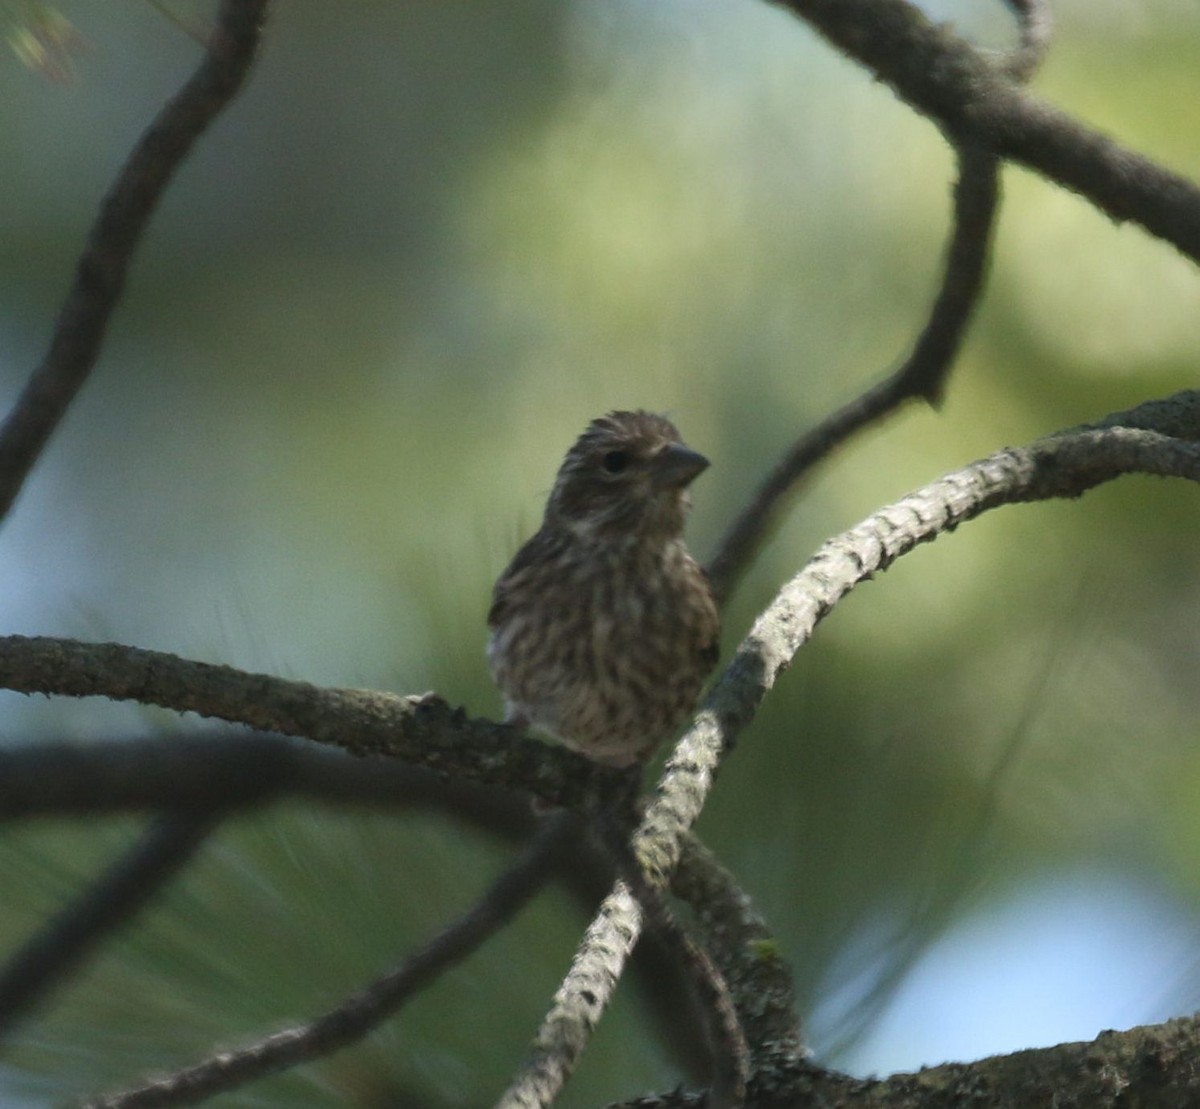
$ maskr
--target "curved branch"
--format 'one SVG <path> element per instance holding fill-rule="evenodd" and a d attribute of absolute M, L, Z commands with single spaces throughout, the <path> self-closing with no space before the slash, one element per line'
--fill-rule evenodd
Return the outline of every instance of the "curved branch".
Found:
<path fill-rule="evenodd" d="M 1017 17 L 1019 30 L 1018 46 L 1006 59 L 1005 69 L 1016 81 L 1027 82 L 1041 64 L 1049 45 L 1053 29 L 1053 21 L 1045 0 L 1006 0 L 1008 7 L 1012 9 Z"/>
<path fill-rule="evenodd" d="M 818 624 L 853 587 L 890 566 L 895 559 L 988 510 L 1006 504 L 1074 497 L 1119 476 L 1136 473 L 1200 480 L 1200 391 L 1190 390 L 1018 448 L 1008 448 L 950 474 L 870 516 L 854 528 L 828 541 L 762 612 L 669 759 L 655 799 L 634 837 L 644 863 L 661 886 L 678 861 L 680 837 L 698 817 L 720 759 L 753 717 L 764 696 Z"/>
<path fill-rule="evenodd" d="M 641 880 L 635 866 L 630 866 L 627 872 L 643 913 L 654 929 L 667 939 L 676 955 L 686 968 L 695 998 L 705 1019 L 705 1030 L 712 1061 L 706 1105 L 711 1109 L 740 1109 L 744 1106 L 751 1065 L 751 1051 L 728 982 L 708 951 L 691 936 L 671 910 L 663 895 Z"/>
<path fill-rule="evenodd" d="M 33 373 L 0 429 L 0 519 L 6 516 L 48 440 L 96 362 L 109 320 L 121 295 L 134 250 L 169 181 L 198 138 L 241 88 L 257 51 L 268 0 L 223 0 L 205 58 L 178 94 L 169 101 L 137 143 L 103 202 L 60 313 L 46 358 Z"/>
<path fill-rule="evenodd" d="M 1195 183 L 1120 145 L 1034 97 L 945 26 L 935 25 L 907 0 L 775 0 L 805 20 L 839 50 L 869 68 L 906 103 L 932 119 L 955 141 L 970 141 L 1003 158 L 1016 161 L 1087 198 L 1116 221 L 1131 220 L 1200 262 L 1200 190 Z"/>
<path fill-rule="evenodd" d="M 688 975 L 693 996 L 704 1019 L 704 1031 L 711 1057 L 708 1093 L 709 1109 L 739 1109 L 744 1103 L 751 1062 L 751 1049 L 744 1031 L 740 1011 L 722 967 L 706 947 L 696 941 L 673 911 L 664 893 L 646 881 L 638 861 L 629 850 L 627 836 L 629 829 L 618 814 L 605 814 L 596 824 L 600 840 L 616 863 L 618 872 L 633 892 L 641 911 L 656 933 L 666 939 Z M 698 870 L 705 864 L 709 876 L 722 873 L 712 857 L 693 853 Z M 630 820 L 635 816 L 636 805 L 627 810 Z"/>
<path fill-rule="evenodd" d="M 954 194 L 953 230 L 946 254 L 941 285 L 925 326 L 906 360 L 893 374 L 832 414 L 798 440 L 768 475 L 718 543 L 707 570 L 719 603 L 725 600 L 769 532 L 787 496 L 802 476 L 857 432 L 884 417 L 910 399 L 923 399 L 934 405 L 940 401 L 943 387 L 983 288 L 991 238 L 999 198 L 998 161 L 995 156 L 968 143 L 958 144 L 959 175 Z"/>

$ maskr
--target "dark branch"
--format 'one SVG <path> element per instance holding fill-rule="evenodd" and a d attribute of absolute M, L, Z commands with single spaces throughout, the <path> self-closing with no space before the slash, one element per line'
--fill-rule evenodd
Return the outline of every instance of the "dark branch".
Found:
<path fill-rule="evenodd" d="M 725 601 L 775 523 L 786 499 L 806 473 L 855 434 L 897 410 L 909 400 L 922 399 L 933 405 L 940 403 L 948 377 L 983 289 L 990 255 L 991 238 L 999 203 L 999 157 L 973 137 L 953 134 L 949 137 L 957 153 L 959 176 L 955 187 L 951 237 L 947 248 L 940 287 L 923 330 L 905 361 L 894 373 L 825 419 L 822 423 L 800 438 L 773 469 L 722 537 L 707 568 L 718 601 Z M 1007 58 L 1006 70 L 1016 81 L 1028 80 L 1039 65 L 1049 41 L 1052 24 L 1042 0 L 1006 0 L 1019 19 L 1019 45 Z"/>
<path fill-rule="evenodd" d="M 527 797 L 380 757 L 355 758 L 343 752 L 263 733 L 224 730 L 192 735 L 106 742 L 35 744 L 0 749 L 0 821 L 43 816 L 77 816 L 154 811 L 203 811 L 216 808 L 247 809 L 291 796 L 325 804 L 441 812 L 467 822 L 507 843 L 523 843 L 531 836 L 535 821 Z M 634 968 L 650 985 L 645 994 L 666 1040 L 685 1072 L 699 1073 L 705 1059 L 693 1023 L 679 1018 L 686 985 L 679 977 L 676 959 L 653 931 L 640 943 Z M 563 860 L 555 877 L 584 908 L 593 909 L 611 884 L 614 872 L 608 852 L 595 849 L 587 837 L 579 837 L 579 849 Z"/>
<path fill-rule="evenodd" d="M 187 865 L 219 820 L 215 814 L 192 813 L 159 818 L 147 830 L 141 839 L 119 860 L 49 922 L 0 970 L 0 1038 L 5 1036 L 68 975 L 76 971 L 87 956 L 112 932 L 132 918 L 166 882 Z"/>
<path fill-rule="evenodd" d="M 1117 221 L 1131 220 L 1200 262 L 1200 188 L 1033 97 L 946 26 L 935 25 L 906 0 L 776 0 L 815 27 L 833 45 L 871 70 L 907 104 L 931 118 L 956 142 L 970 142 L 1002 158 L 1013 160 L 1084 196 Z"/>
<path fill-rule="evenodd" d="M 1045 0 L 1006 0 L 1008 7 L 1012 9 L 1017 17 L 1019 30 L 1019 40 L 1017 48 L 1007 57 L 1005 69 L 1014 79 L 1025 82 L 1031 78 L 1041 63 L 1049 46 L 1054 24 Z"/>
<path fill-rule="evenodd" d="M 135 147 L 102 204 L 59 317 L 47 356 L 30 378 L 0 429 L 0 519 L 6 516 L 45 445 L 98 358 L 105 330 L 122 292 L 133 253 L 169 181 L 199 136 L 238 92 L 255 57 L 268 0 L 223 0 L 209 47 L 199 67 L 177 95 L 168 102 Z"/>
<path fill-rule="evenodd" d="M 969 144 L 958 145 L 959 176 L 954 195 L 953 229 L 947 251 L 941 285 L 928 319 L 908 358 L 893 374 L 825 419 L 797 442 L 766 477 L 755 494 L 722 537 L 707 569 L 719 602 L 726 600 L 778 517 L 787 494 L 794 490 L 801 477 L 855 434 L 915 398 L 937 404 L 981 292 L 986 273 L 990 242 L 999 196 L 997 158 Z"/>
<path fill-rule="evenodd" d="M 238 1049 L 224 1050 L 197 1064 L 127 1090 L 86 1101 L 82 1109 L 145 1109 L 192 1104 L 297 1064 L 329 1054 L 359 1040 L 450 967 L 458 963 L 504 926 L 538 892 L 558 863 L 556 856 L 565 839 L 569 815 L 549 818 L 524 853 L 467 913 L 451 924 L 422 950 L 330 1011 L 307 1023 L 269 1036 Z"/>
<path fill-rule="evenodd" d="M 437 807 L 472 814 L 476 822 L 509 839 L 528 836 L 532 819 L 527 801 L 513 795 L 380 757 L 354 758 L 343 752 L 268 734 L 228 730 L 204 734 L 87 743 L 42 743 L 0 748 L 0 821 L 43 816 L 78 816 L 132 812 L 234 810 L 262 805 L 288 795 L 331 804 L 383 807 Z"/>
<path fill-rule="evenodd" d="M 760 1070 L 751 1082 L 746 1109 L 789 1109 L 801 1106 L 836 1106 L 840 1109 L 926 1109 L 930 1106 L 958 1107 L 975 1106 L 988 1109 L 1028 1109 L 1032 1106 L 1066 1105 L 1113 1109 L 1118 1106 L 1181 1107 L 1195 1104 L 1193 1059 L 1200 1053 L 1200 1018 L 1190 1017 L 1121 1032 L 1105 1031 L 1092 1042 L 1070 1043 L 988 1058 L 967 1064 L 956 1063 L 924 1068 L 917 1074 L 896 1074 L 881 1080 L 862 1080 L 795 1060 Z M 607 1109 L 703 1109 L 703 1096 L 679 1091 L 611 1105 Z"/>

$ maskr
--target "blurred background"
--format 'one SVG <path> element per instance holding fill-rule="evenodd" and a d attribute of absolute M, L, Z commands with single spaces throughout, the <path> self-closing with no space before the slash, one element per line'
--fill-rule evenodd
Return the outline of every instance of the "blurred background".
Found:
<path fill-rule="evenodd" d="M 339 4 L 294 0 L 276 6 L 252 83 L 185 164 L 145 239 L 101 361 L 0 535 L 2 630 L 113 640 L 322 683 L 438 692 L 482 716 L 500 712 L 482 655 L 490 584 L 539 517 L 559 458 L 588 420 L 614 406 L 665 410 L 714 465 L 696 486 L 691 545 L 703 557 L 759 476 L 797 434 L 898 364 L 919 329 L 937 281 L 954 166 L 936 130 L 784 12 L 750 0 L 423 0 Z M 790 960 L 818 1060 L 863 1075 L 1059 1042 L 1188 1012 L 1200 1005 L 1199 494 L 1187 484 L 1131 478 L 1071 503 L 1003 509 L 912 555 L 841 605 L 783 678 L 724 769 L 699 830 L 755 899 Z M 0 1070 L 4 1104 L 40 1105 L 176 1063 L 319 1011 L 395 961 L 464 908 L 512 852 L 442 818 L 324 811 L 290 804 L 228 825 L 181 880 L 30 1024 Z M 991 283 L 940 412 L 911 409 L 852 444 L 807 485 L 727 610 L 725 650 L 822 541 L 913 488 L 989 452 L 1195 384 L 1200 275 L 1171 249 L 1021 170 L 1008 168 Z M 136 137 L 197 61 L 208 5 L 57 0 L 72 49 L 38 69 L 0 59 L 0 399 L 8 404 L 41 354 L 95 207 Z M 487 1106 L 503 1086 L 568 962 L 588 912 L 558 890 L 359 1047 L 212 1104 Z M 1199 24 L 1189 0 L 1056 0 L 1057 40 L 1034 88 L 1046 98 L 1182 173 L 1200 177 Z M 138 830 L 133 820 L 32 823 L 0 840 L 0 939 L 9 951 Z M 673 1086 L 684 1077 L 626 983 L 562 1103 L 577 1107 Z M 136 707 L 3 696 L 3 742 L 175 734 L 194 723 Z M 1012 44 L 1013 25 L 997 0 L 939 0 L 926 10 L 990 49 Z M 7 0 L 0 11 L 16 44 L 40 6 Z"/>

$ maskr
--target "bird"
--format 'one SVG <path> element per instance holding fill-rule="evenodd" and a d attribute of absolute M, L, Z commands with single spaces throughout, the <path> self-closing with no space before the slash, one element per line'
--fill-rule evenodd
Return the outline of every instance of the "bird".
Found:
<path fill-rule="evenodd" d="M 490 670 L 506 701 L 506 723 L 542 733 L 598 763 L 621 769 L 641 764 L 688 718 L 717 659 L 721 618 L 706 573 L 688 551 L 683 536 L 691 483 L 710 465 L 707 458 L 685 445 L 675 425 L 666 416 L 640 411 L 612 411 L 592 421 L 566 454 L 546 503 L 541 527 L 519 550 L 495 583 L 488 617 Z"/>

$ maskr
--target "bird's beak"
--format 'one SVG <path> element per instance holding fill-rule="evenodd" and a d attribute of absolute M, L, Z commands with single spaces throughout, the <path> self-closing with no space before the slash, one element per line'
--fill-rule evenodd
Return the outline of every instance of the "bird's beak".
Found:
<path fill-rule="evenodd" d="M 655 457 L 652 469 L 652 482 L 657 490 L 683 489 L 710 465 L 709 460 L 697 452 L 680 444 L 670 444 Z"/>

